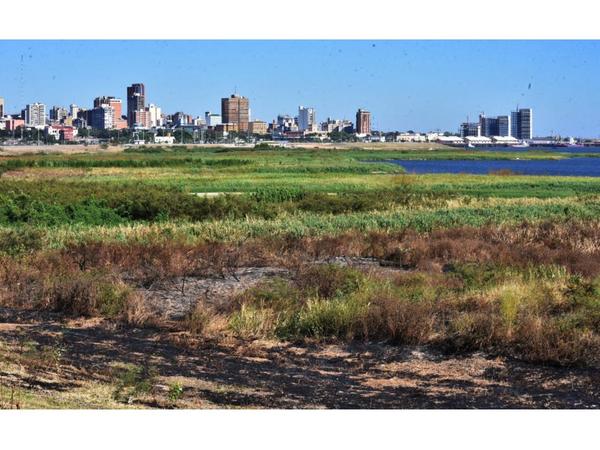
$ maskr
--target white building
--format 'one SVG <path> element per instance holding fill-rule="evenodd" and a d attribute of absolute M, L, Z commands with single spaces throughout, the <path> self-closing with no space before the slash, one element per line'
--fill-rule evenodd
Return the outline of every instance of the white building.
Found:
<path fill-rule="evenodd" d="M 314 108 L 308 107 L 299 106 L 298 111 L 298 127 L 299 131 L 313 131 L 316 125 L 316 117 Z"/>
<path fill-rule="evenodd" d="M 151 103 L 146 109 L 148 114 L 148 123 L 150 128 L 158 128 L 163 126 L 162 113 L 161 108 Z"/>
<path fill-rule="evenodd" d="M 220 114 L 218 114 L 212 113 L 208 111 L 206 112 L 205 113 L 205 121 L 207 126 L 210 127 L 214 127 L 222 124 L 222 119 Z"/>
<path fill-rule="evenodd" d="M 452 145 L 462 145 L 464 144 L 464 140 L 462 137 L 458 136 L 444 136 L 442 135 L 437 138 L 437 142 L 441 144 Z"/>
<path fill-rule="evenodd" d="M 396 141 L 399 142 L 423 142 L 427 141 L 427 137 L 418 133 L 399 133 L 396 137 Z"/>
<path fill-rule="evenodd" d="M 519 141 L 515 138 L 511 136 L 492 136 L 491 139 L 494 144 L 499 145 L 515 145 L 519 143 Z"/>
<path fill-rule="evenodd" d="M 170 145 L 174 144 L 175 140 L 175 136 L 155 136 L 154 139 L 154 143 L 157 144 L 165 144 Z"/>
<path fill-rule="evenodd" d="M 46 105 L 41 103 L 35 103 L 26 105 L 25 112 L 25 125 L 29 127 L 44 128 L 46 123 Z"/>
<path fill-rule="evenodd" d="M 77 118 L 78 113 L 80 109 L 76 104 L 71 104 L 69 108 L 70 108 L 70 116 L 74 118 Z"/>

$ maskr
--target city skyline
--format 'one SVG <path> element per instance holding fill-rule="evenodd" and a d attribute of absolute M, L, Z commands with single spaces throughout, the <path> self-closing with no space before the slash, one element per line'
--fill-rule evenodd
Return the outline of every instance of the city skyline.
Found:
<path fill-rule="evenodd" d="M 37 102 L 66 107 L 71 103 L 90 108 L 91 99 L 104 95 L 111 95 L 126 101 L 125 87 L 141 80 L 148 88 L 147 101 L 161 106 L 164 113 L 183 111 L 194 116 L 203 116 L 205 111 L 218 111 L 221 98 L 228 92 L 235 92 L 251 100 L 252 118 L 269 121 L 281 114 L 294 115 L 299 105 L 309 105 L 317 111 L 319 122 L 330 117 L 352 119 L 358 107 L 374 111 L 371 125 L 374 130 L 456 131 L 461 118 L 481 114 L 496 116 L 515 109 L 517 105 L 534 107 L 536 111 L 536 135 L 558 134 L 595 137 L 600 134 L 600 120 L 594 108 L 600 99 L 597 83 L 599 43 L 584 41 L 463 41 L 123 41 L 2 41 L 0 54 L 9 69 L 0 73 L 1 96 L 5 98 L 5 113 L 18 113 L 24 105 Z M 467 58 L 471 64 L 463 68 Z M 286 56 L 291 62 L 284 65 Z"/>

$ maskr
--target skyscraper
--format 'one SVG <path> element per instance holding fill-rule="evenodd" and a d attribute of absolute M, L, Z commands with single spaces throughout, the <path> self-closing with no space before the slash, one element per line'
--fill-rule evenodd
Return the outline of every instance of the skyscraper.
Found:
<path fill-rule="evenodd" d="M 5 112 L 5 107 L 4 98 L 0 97 L 0 118 L 2 118 L 4 116 Z"/>
<path fill-rule="evenodd" d="M 145 88 L 144 84 L 140 83 L 135 83 L 128 87 L 127 88 L 127 118 L 129 127 L 132 128 L 136 125 L 135 123 L 136 111 L 144 110 L 145 106 Z"/>
<path fill-rule="evenodd" d="M 511 130 L 511 120 L 510 116 L 507 115 L 497 116 L 498 126 L 498 136 L 510 136 Z"/>
<path fill-rule="evenodd" d="M 99 129 L 110 129 L 114 128 L 114 109 L 107 104 L 101 104 L 93 108 L 90 112 L 90 124 L 92 128 Z"/>
<path fill-rule="evenodd" d="M 245 97 L 234 95 L 227 98 L 222 98 L 221 102 L 222 122 L 227 123 L 235 124 L 239 132 L 248 132 L 249 112 L 249 100 Z"/>
<path fill-rule="evenodd" d="M 529 140 L 533 138 L 533 113 L 531 108 L 522 108 L 515 111 L 511 112 L 511 135 L 515 138 L 523 140 Z"/>
<path fill-rule="evenodd" d="M 356 116 L 356 130 L 357 134 L 365 135 L 369 135 L 371 132 L 371 114 L 369 111 L 358 109 Z"/>
<path fill-rule="evenodd" d="M 316 117 L 314 108 L 308 107 L 299 106 L 298 113 L 298 125 L 299 131 L 312 131 L 316 123 Z"/>
<path fill-rule="evenodd" d="M 41 103 L 27 104 L 24 111 L 24 115 L 25 125 L 31 127 L 38 127 L 36 128 L 44 127 L 46 123 L 46 105 Z"/>

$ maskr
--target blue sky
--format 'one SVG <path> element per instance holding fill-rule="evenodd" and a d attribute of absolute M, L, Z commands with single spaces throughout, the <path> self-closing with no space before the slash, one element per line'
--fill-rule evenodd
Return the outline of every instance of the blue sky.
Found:
<path fill-rule="evenodd" d="M 17 112 L 27 103 L 39 101 L 51 106 L 75 103 L 81 106 L 91 106 L 94 96 L 111 95 L 125 99 L 126 86 L 134 82 L 145 82 L 148 101 L 157 104 L 169 113 L 180 110 L 199 116 L 208 110 L 219 111 L 221 97 L 237 92 L 250 98 L 252 118 L 270 121 L 279 113 L 296 114 L 298 105 L 315 106 L 319 122 L 327 117 L 352 118 L 359 107 L 372 111 L 374 128 L 386 130 L 455 130 L 467 116 L 474 119 L 482 110 L 488 115 L 508 114 L 516 105 L 534 108 L 534 131 L 537 136 L 555 134 L 600 137 L 600 41 L 0 41 L 0 97 L 4 97 L 8 112 Z"/>

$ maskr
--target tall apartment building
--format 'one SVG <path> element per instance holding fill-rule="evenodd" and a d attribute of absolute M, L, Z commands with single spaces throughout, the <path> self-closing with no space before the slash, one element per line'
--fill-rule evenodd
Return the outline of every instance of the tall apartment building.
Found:
<path fill-rule="evenodd" d="M 135 112 L 137 111 L 144 110 L 145 106 L 145 101 L 146 97 L 145 92 L 145 88 L 144 84 L 140 83 L 135 83 L 128 87 L 127 88 L 127 119 L 129 127 L 132 128 L 136 126 L 135 120 L 136 116 Z"/>
<path fill-rule="evenodd" d="M 511 112 L 511 135 L 518 139 L 525 140 L 529 140 L 533 138 L 533 113 L 531 108 L 522 108 L 515 111 Z"/>
<path fill-rule="evenodd" d="M 357 134 L 366 135 L 371 135 L 371 114 L 369 111 L 358 109 L 356 116 L 356 130 Z"/>
<path fill-rule="evenodd" d="M 205 120 L 206 126 L 210 127 L 214 127 L 221 124 L 222 122 L 222 116 L 219 114 L 211 113 L 210 111 L 206 111 L 208 112 L 205 112 Z"/>
<path fill-rule="evenodd" d="M 34 103 L 26 105 L 24 112 L 25 125 L 30 127 L 34 127 L 43 128 L 46 123 L 46 105 L 41 103 Z"/>
<path fill-rule="evenodd" d="M 234 95 L 227 98 L 222 98 L 221 103 L 222 123 L 230 123 L 236 125 L 237 131 L 242 132 L 248 132 L 249 114 L 249 100 L 245 97 Z"/>
<path fill-rule="evenodd" d="M 161 108 L 151 103 L 146 109 L 148 113 L 148 120 L 150 128 L 163 127 L 162 117 L 162 113 Z"/>
<path fill-rule="evenodd" d="M 497 136 L 511 136 L 511 117 L 507 115 L 502 115 L 497 117 L 498 125 L 498 132 Z"/>
<path fill-rule="evenodd" d="M 105 106 L 112 108 L 112 119 L 113 121 L 109 128 L 112 129 L 122 129 L 127 128 L 127 121 L 122 119 L 122 100 L 111 96 L 101 96 L 94 99 L 94 109 L 101 108 Z M 90 122 L 91 126 L 95 128 L 94 123 L 98 124 L 101 122 Z M 96 114 L 100 114 L 99 112 Z"/>
<path fill-rule="evenodd" d="M 51 121 L 59 123 L 63 121 L 67 118 L 68 114 L 68 111 L 64 108 L 57 106 L 53 106 L 50 111 L 49 117 Z"/>
<path fill-rule="evenodd" d="M 481 136 L 491 137 L 494 136 L 510 136 L 511 131 L 510 126 L 511 121 L 509 116 L 486 117 L 484 114 L 480 114 L 479 119 L 479 123 Z"/>
<path fill-rule="evenodd" d="M 110 129 L 114 128 L 114 109 L 110 105 L 106 104 L 99 104 L 99 106 L 94 107 L 89 114 L 89 123 L 92 128 L 99 129 Z"/>
<path fill-rule="evenodd" d="M 465 122 L 461 124 L 460 131 L 460 136 L 464 138 L 465 137 L 479 137 L 482 135 L 481 131 L 481 127 L 480 123 L 476 122 Z"/>
<path fill-rule="evenodd" d="M 70 115 L 72 118 L 76 118 L 78 117 L 78 113 L 80 110 L 80 108 L 75 104 L 71 104 L 69 108 L 70 110 Z"/>
<path fill-rule="evenodd" d="M 298 111 L 298 125 L 299 131 L 313 131 L 315 127 L 316 123 L 316 116 L 314 108 L 308 107 L 299 106 Z"/>
<path fill-rule="evenodd" d="M 4 98 L 0 97 L 0 118 L 4 117 L 5 113 L 5 105 Z"/>

